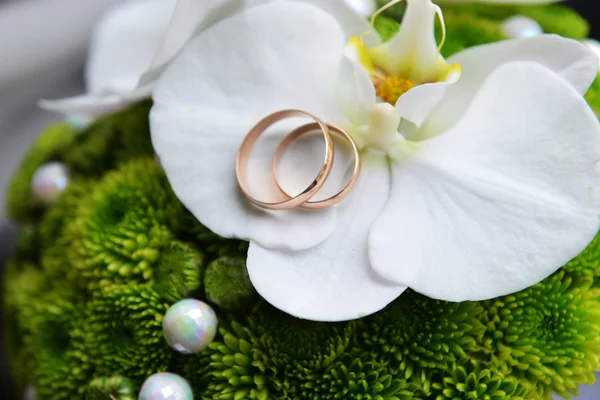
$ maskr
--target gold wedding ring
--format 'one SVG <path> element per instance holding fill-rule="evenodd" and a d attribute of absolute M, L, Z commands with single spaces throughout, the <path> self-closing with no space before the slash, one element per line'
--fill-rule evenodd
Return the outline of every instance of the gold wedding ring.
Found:
<path fill-rule="evenodd" d="M 298 110 L 282 110 L 269 115 L 257 123 L 249 132 L 242 143 L 237 155 L 236 166 L 236 173 L 238 182 L 242 191 L 249 201 L 258 206 L 266 209 L 277 210 L 282 210 L 295 208 L 305 203 L 317 193 L 321 189 L 327 178 L 333 165 L 334 150 L 333 143 L 328 126 L 318 118 L 309 113 Z M 296 196 L 287 199 L 279 202 L 267 202 L 258 200 L 251 195 L 247 186 L 246 179 L 246 169 L 249 156 L 251 151 L 259 137 L 271 126 L 280 121 L 292 117 L 309 117 L 313 119 L 322 132 L 325 140 L 325 154 L 323 164 L 320 170 L 312 183 L 302 192 Z"/>
<path fill-rule="evenodd" d="M 311 209 L 318 209 L 328 207 L 338 203 L 350 192 L 358 180 L 361 166 L 360 153 L 356 144 L 348 132 L 335 125 L 325 123 L 314 115 L 304 111 L 291 109 L 279 111 L 269 115 L 257 123 L 249 132 L 243 141 L 238 152 L 236 162 L 236 173 L 238 182 L 242 191 L 249 201 L 262 208 L 273 210 L 286 210 L 300 207 Z M 273 156 L 272 167 L 272 174 L 276 187 L 285 200 L 277 202 L 267 202 L 259 200 L 251 195 L 246 180 L 246 170 L 249 156 L 252 149 L 261 135 L 270 127 L 280 121 L 290 117 L 309 117 L 315 121 L 301 126 L 286 135 L 278 145 Z M 304 135 L 318 131 L 322 133 L 325 140 L 325 154 L 322 166 L 314 180 L 306 189 L 296 196 L 289 195 L 281 186 L 277 178 L 277 169 L 282 156 L 290 145 Z M 352 175 L 347 183 L 338 193 L 327 199 L 316 201 L 310 201 L 322 188 L 328 177 L 333 166 L 334 156 L 334 146 L 331 131 L 345 138 L 351 145 L 355 159 Z"/>
<path fill-rule="evenodd" d="M 325 208 L 338 203 L 352 190 L 358 179 L 361 166 L 360 152 L 356 144 L 349 133 L 339 127 L 332 124 L 327 124 L 329 130 L 345 138 L 351 145 L 354 156 L 354 165 L 352 175 L 346 185 L 337 193 L 331 197 L 323 200 L 313 201 L 308 201 L 300 205 L 300 207 L 314 209 Z M 277 170 L 281 157 L 290 144 L 297 140 L 301 137 L 315 131 L 320 128 L 318 124 L 314 123 L 310 123 L 299 127 L 284 137 L 277 147 L 273 158 L 272 171 L 276 183 L 278 188 L 287 198 L 292 198 L 281 186 L 277 177 Z"/>

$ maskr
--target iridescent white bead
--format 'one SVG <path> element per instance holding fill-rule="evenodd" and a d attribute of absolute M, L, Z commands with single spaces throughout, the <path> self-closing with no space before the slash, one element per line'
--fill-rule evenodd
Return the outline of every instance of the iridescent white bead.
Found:
<path fill-rule="evenodd" d="M 206 348 L 213 340 L 216 334 L 217 330 L 218 321 L 215 313 L 210 306 L 201 301 L 193 299 L 184 299 L 171 306 L 165 315 L 163 322 L 163 334 L 168 345 L 175 350 L 181 353 L 188 354 L 196 353 Z"/>
<path fill-rule="evenodd" d="M 37 392 L 34 386 L 30 384 L 26 386 L 24 393 L 24 400 L 38 400 L 38 397 Z"/>
<path fill-rule="evenodd" d="M 31 189 L 34 197 L 39 201 L 45 204 L 50 204 L 66 187 L 69 181 L 69 172 L 67 167 L 61 162 L 49 162 L 39 167 L 33 176 L 31 185 Z"/>
<path fill-rule="evenodd" d="M 526 38 L 541 35 L 544 33 L 542 28 L 538 22 L 528 17 L 518 15 L 510 18 L 504 21 L 502 25 L 503 30 L 506 35 L 511 38 Z"/>
<path fill-rule="evenodd" d="M 180 376 L 172 373 L 157 373 L 147 378 L 142 387 L 139 393 L 138 400 L 193 400 L 192 390 L 188 382 Z"/>
<path fill-rule="evenodd" d="M 86 128 L 93 122 L 93 118 L 88 115 L 80 113 L 68 113 L 65 117 L 65 122 L 66 122 L 78 130 L 82 130 Z"/>

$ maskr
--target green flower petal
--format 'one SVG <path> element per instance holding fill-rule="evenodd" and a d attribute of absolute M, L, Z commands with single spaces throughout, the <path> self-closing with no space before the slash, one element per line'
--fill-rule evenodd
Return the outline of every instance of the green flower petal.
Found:
<path fill-rule="evenodd" d="M 573 280 L 563 272 L 559 272 L 540 283 L 519 293 L 484 302 L 485 311 L 480 316 L 487 329 L 484 340 L 486 351 L 490 353 L 495 365 L 505 365 L 512 370 L 513 375 L 533 385 L 536 395 L 544 399 L 549 399 L 552 391 L 564 397 L 577 393 L 577 385 L 582 384 L 591 384 L 595 382 L 594 371 L 599 370 L 600 338 L 600 313 L 599 290 L 591 288 L 592 279 Z"/>
<path fill-rule="evenodd" d="M 96 361 L 96 372 L 100 375 L 109 375 L 118 374 L 127 376 L 139 385 L 150 375 L 157 372 L 166 371 L 171 358 L 172 352 L 163 338 L 162 325 L 163 317 L 169 306 L 149 285 L 112 285 L 100 289 L 93 298 L 89 307 L 88 319 L 85 324 L 85 343 L 90 355 Z"/>
<path fill-rule="evenodd" d="M 444 370 L 458 360 L 480 351 L 480 343 L 484 330 L 483 324 L 476 317 L 482 310 L 481 306 L 475 302 L 452 303 L 431 299 L 409 290 L 381 312 L 363 320 L 360 332 L 360 346 L 369 349 L 373 354 L 374 358 L 383 363 L 389 364 L 390 368 L 408 380 L 414 375 L 420 381 L 421 375 L 428 376 L 432 370 Z"/>
<path fill-rule="evenodd" d="M 247 270 L 245 257 L 220 257 L 208 266 L 204 276 L 206 297 L 211 302 L 217 305 L 224 310 L 231 311 L 248 309 L 252 307 L 258 299 L 258 295 L 251 282 Z"/>

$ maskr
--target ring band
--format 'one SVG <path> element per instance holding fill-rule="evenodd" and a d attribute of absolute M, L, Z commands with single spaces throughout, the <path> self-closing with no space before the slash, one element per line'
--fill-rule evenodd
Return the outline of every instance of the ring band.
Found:
<path fill-rule="evenodd" d="M 346 186 L 336 194 L 327 199 L 316 201 L 307 201 L 301 204 L 300 207 L 314 209 L 324 208 L 336 204 L 344 198 L 352 189 L 356 183 L 360 174 L 361 162 L 359 149 L 349 133 L 337 126 L 331 124 L 327 124 L 330 131 L 342 136 L 350 142 L 355 158 L 354 166 L 352 175 Z M 291 198 L 289 194 L 285 192 L 278 181 L 276 172 L 282 155 L 289 146 L 292 143 L 302 136 L 308 133 L 313 132 L 320 127 L 317 123 L 309 123 L 298 128 L 286 135 L 279 144 L 275 151 L 273 159 L 272 168 L 273 175 L 278 188 L 286 197 Z"/>
<path fill-rule="evenodd" d="M 328 125 L 312 114 L 299 110 L 290 110 L 279 111 L 269 115 L 257 123 L 249 132 L 242 143 L 238 152 L 236 162 L 236 174 L 239 185 L 245 196 L 254 204 L 262 208 L 274 210 L 282 210 L 295 208 L 305 203 L 317 193 L 323 186 L 333 166 L 334 150 L 333 142 Z M 248 189 L 246 181 L 246 168 L 249 156 L 252 149 L 258 139 L 269 127 L 282 120 L 292 117 L 300 117 L 309 117 L 315 121 L 314 125 L 322 130 L 325 141 L 325 154 L 323 164 L 320 170 L 312 183 L 302 192 L 294 197 L 286 195 L 288 199 L 280 202 L 266 202 L 258 200 L 251 195 Z M 275 179 L 277 187 L 280 187 Z"/>

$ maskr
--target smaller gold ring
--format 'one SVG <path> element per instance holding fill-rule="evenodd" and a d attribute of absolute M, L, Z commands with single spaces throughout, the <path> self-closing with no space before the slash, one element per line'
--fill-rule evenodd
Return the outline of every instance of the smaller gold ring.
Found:
<path fill-rule="evenodd" d="M 346 185 L 338 193 L 327 199 L 316 201 L 307 201 L 300 206 L 303 208 L 318 209 L 328 207 L 341 201 L 352 189 L 356 183 L 360 174 L 361 164 L 360 152 L 357 145 L 348 132 L 339 127 L 332 124 L 327 124 L 330 131 L 342 136 L 350 142 L 355 158 L 354 166 L 352 176 Z M 286 135 L 279 144 L 275 151 L 272 166 L 273 175 L 278 188 L 287 198 L 292 198 L 281 186 L 277 178 L 277 170 L 281 157 L 289 145 L 307 133 L 313 132 L 320 127 L 317 123 L 309 123 L 298 128 Z"/>
<path fill-rule="evenodd" d="M 249 132 L 243 141 L 238 152 L 236 162 L 236 174 L 239 185 L 242 191 L 249 201 L 258 206 L 266 209 L 277 210 L 282 210 L 295 208 L 305 203 L 317 193 L 323 186 L 330 172 L 333 165 L 334 153 L 334 146 L 328 125 L 312 114 L 299 110 L 290 110 L 279 111 L 269 115 L 257 123 Z M 325 154 L 322 167 L 313 181 L 304 191 L 294 197 L 287 196 L 286 200 L 279 202 L 266 202 L 258 200 L 251 195 L 246 184 L 246 168 L 249 156 L 252 149 L 259 137 L 270 127 L 274 124 L 282 120 L 292 117 L 300 117 L 309 117 L 315 121 L 314 125 L 322 131 L 325 141 Z M 278 182 L 274 183 L 278 186 Z"/>

